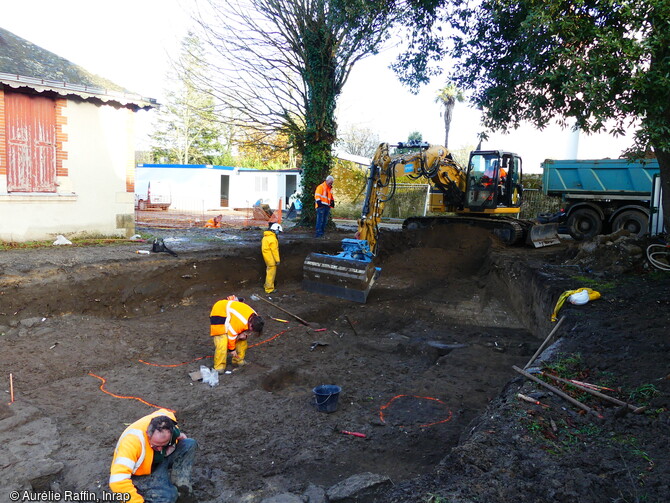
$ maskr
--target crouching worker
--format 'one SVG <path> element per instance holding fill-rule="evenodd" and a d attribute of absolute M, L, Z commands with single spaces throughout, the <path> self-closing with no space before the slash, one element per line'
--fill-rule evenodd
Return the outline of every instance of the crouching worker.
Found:
<path fill-rule="evenodd" d="M 222 218 L 222 214 L 220 214 L 216 216 L 207 220 L 204 227 L 207 228 L 220 228 L 221 226 Z"/>
<path fill-rule="evenodd" d="M 212 308 L 210 315 L 210 334 L 214 339 L 215 350 L 213 368 L 220 373 L 225 370 L 228 350 L 231 352 L 233 365 L 242 366 L 246 364 L 245 357 L 248 345 L 247 338 L 253 332 L 260 335 L 264 326 L 264 320 L 249 306 L 232 294 L 227 299 L 217 301 Z"/>
<path fill-rule="evenodd" d="M 266 266 L 266 277 L 264 287 L 266 293 L 273 293 L 275 290 L 275 282 L 277 266 L 280 262 L 278 238 L 277 239 L 278 234 L 282 232 L 282 226 L 277 223 L 273 223 L 268 230 L 264 231 L 264 233 L 261 244 L 261 250 Z"/>
<path fill-rule="evenodd" d="M 174 414 L 166 409 L 161 409 L 136 421 L 126 428 L 118 441 L 115 449 L 110 472 L 109 486 L 113 493 L 126 493 L 130 499 L 123 499 L 132 503 L 175 503 L 179 496 L 192 498 L 191 473 L 197 442 L 189 438 L 179 430 Z"/>

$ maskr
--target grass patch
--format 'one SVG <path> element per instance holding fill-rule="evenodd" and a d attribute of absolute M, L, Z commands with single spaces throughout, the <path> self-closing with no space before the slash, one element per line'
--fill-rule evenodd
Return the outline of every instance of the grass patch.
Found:
<path fill-rule="evenodd" d="M 72 245 L 57 245 L 62 246 L 87 247 L 90 246 L 112 246 L 120 244 L 127 244 L 132 241 L 124 237 L 99 235 L 93 234 L 83 234 L 83 235 L 68 238 L 72 243 Z M 0 251 L 19 250 L 24 250 L 47 248 L 53 247 L 55 238 L 50 240 L 31 241 L 21 242 L 10 242 L 0 241 Z M 140 235 L 142 239 L 149 241 L 154 238 L 148 235 Z"/>
<path fill-rule="evenodd" d="M 635 437 L 631 435 L 627 435 L 619 437 L 614 437 L 612 441 L 623 446 L 627 451 L 630 454 L 635 458 L 645 462 L 649 466 L 653 466 L 654 462 L 650 455 L 639 445 L 639 440 Z"/>
<path fill-rule="evenodd" d="M 599 292 L 602 293 L 614 290 L 617 286 L 615 282 L 602 282 L 602 280 L 599 280 L 580 275 L 572 276 L 571 279 L 583 285 L 587 288 L 590 288 Z"/>
<path fill-rule="evenodd" d="M 561 455 L 578 448 L 588 442 L 592 443 L 602 441 L 604 434 L 603 428 L 595 424 L 590 424 L 577 426 L 563 419 L 552 421 L 540 416 L 527 416 L 524 420 L 527 429 L 531 435 L 542 444 L 542 449 L 551 454 L 557 455 Z"/>
<path fill-rule="evenodd" d="M 447 499 L 439 495 L 431 493 L 429 493 L 424 500 L 424 503 L 448 503 Z"/>
<path fill-rule="evenodd" d="M 629 393 L 629 398 L 631 402 L 636 402 L 641 403 L 644 405 L 648 405 L 652 398 L 656 396 L 659 392 L 659 391 L 654 384 L 645 384 L 636 388 Z"/>
<path fill-rule="evenodd" d="M 575 354 L 564 355 L 560 355 L 561 357 L 553 363 L 544 363 L 544 368 L 548 370 L 559 377 L 566 379 L 570 379 L 580 375 L 583 371 L 584 364 L 580 353 L 573 353 Z"/>

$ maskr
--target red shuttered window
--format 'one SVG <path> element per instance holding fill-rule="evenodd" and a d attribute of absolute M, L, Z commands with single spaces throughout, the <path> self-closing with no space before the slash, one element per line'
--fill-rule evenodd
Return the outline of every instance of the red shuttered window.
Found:
<path fill-rule="evenodd" d="M 7 192 L 56 192 L 56 101 L 45 97 L 5 92 L 6 139 L 8 168 L 7 173 Z"/>

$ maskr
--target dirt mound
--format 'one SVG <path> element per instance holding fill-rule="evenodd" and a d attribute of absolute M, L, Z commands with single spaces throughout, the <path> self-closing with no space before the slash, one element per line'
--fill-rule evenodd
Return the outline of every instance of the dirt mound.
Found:
<path fill-rule="evenodd" d="M 581 271 L 599 276 L 615 275 L 623 273 L 638 271 L 649 266 L 646 260 L 645 250 L 649 243 L 648 239 L 634 237 L 626 229 L 610 235 L 600 235 L 592 240 L 574 245 L 576 253 L 573 259 L 567 261 L 566 264 L 573 265 Z"/>

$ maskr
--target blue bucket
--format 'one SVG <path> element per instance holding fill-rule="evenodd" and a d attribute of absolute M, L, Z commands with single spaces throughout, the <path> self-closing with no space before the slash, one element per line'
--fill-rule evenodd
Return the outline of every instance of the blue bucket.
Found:
<path fill-rule="evenodd" d="M 339 395 L 341 388 L 335 385 L 320 385 L 312 389 L 315 397 L 315 404 L 318 411 L 329 413 L 336 411 Z"/>

